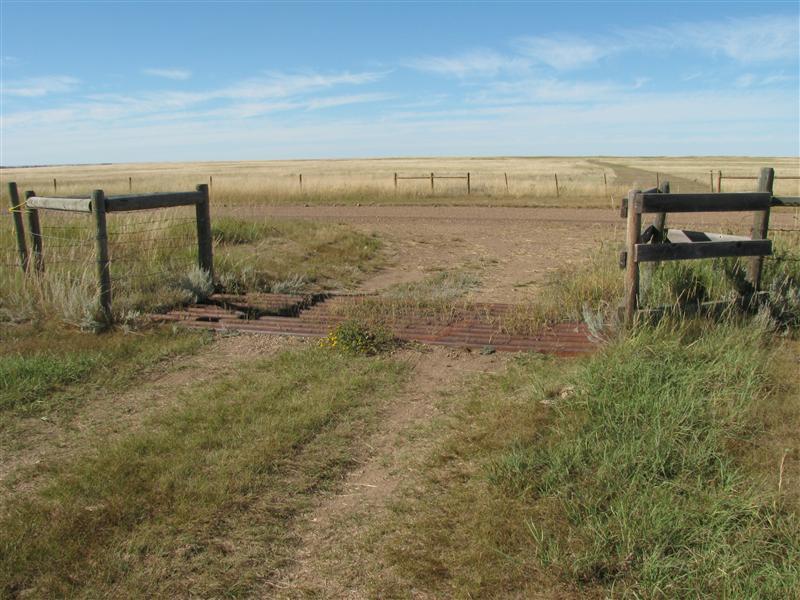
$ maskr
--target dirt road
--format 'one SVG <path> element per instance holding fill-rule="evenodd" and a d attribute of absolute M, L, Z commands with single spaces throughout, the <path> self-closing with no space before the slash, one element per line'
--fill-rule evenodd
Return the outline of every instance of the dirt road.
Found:
<path fill-rule="evenodd" d="M 391 265 L 363 284 L 364 291 L 378 291 L 392 284 L 419 280 L 432 273 L 447 269 L 472 269 L 482 281 L 481 288 L 474 293 L 476 301 L 521 302 L 537 291 L 549 274 L 569 265 L 582 262 L 589 256 L 598 252 L 603 244 L 612 244 L 615 248 L 623 244 L 625 224 L 617 209 L 423 206 L 265 206 L 252 208 L 226 208 L 226 214 L 256 218 L 298 218 L 344 223 L 366 232 L 379 234 L 387 243 Z M 745 213 L 699 214 L 681 215 L 670 221 L 673 225 L 708 231 L 746 232 L 753 219 Z M 793 211 L 773 211 L 773 226 L 797 226 Z"/>

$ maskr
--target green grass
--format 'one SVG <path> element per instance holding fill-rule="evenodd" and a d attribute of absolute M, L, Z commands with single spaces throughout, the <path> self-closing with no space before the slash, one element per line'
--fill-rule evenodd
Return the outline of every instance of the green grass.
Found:
<path fill-rule="evenodd" d="M 383 546 L 384 559 L 395 566 L 396 577 L 382 580 L 374 586 L 379 596 L 411 586 L 438 595 L 465 597 L 509 597 L 546 592 L 571 596 L 781 598 L 796 597 L 800 584 L 800 508 L 797 483 L 777 494 L 778 464 L 785 453 L 774 445 L 786 445 L 790 459 L 797 456 L 796 433 L 800 418 L 797 383 L 779 364 L 774 340 L 756 324 L 688 322 L 673 326 L 644 327 L 581 363 L 521 357 L 501 376 L 483 378 L 470 393 L 450 399 L 450 412 L 457 415 L 445 429 L 439 446 L 423 466 L 426 484 L 408 490 L 396 509 L 395 522 L 381 525 L 383 531 L 396 531 Z M 780 405 L 782 424 L 775 423 L 775 403 Z"/>
<path fill-rule="evenodd" d="M 193 353 L 211 339 L 208 334 L 183 331 L 177 334 L 166 328 L 147 329 L 137 333 L 126 333 L 120 330 L 100 335 L 62 328 L 50 323 L 41 323 L 34 325 L 0 325 L 0 430 L 19 417 L 28 417 L 56 411 L 63 415 L 71 413 L 88 397 L 93 394 L 121 389 L 150 367 L 166 359 Z"/>
<path fill-rule="evenodd" d="M 41 597 L 248 597 L 284 564 L 293 542 L 291 520 L 308 505 L 314 494 L 337 480 L 352 464 L 353 450 L 373 419 L 379 399 L 403 378 L 404 366 L 387 359 L 359 358 L 310 347 L 251 362 L 248 369 L 208 385 L 187 389 L 176 408 L 153 418 L 146 426 L 116 440 L 98 440 L 95 448 L 74 460 L 49 465 L 49 483 L 40 491 L 9 500 L 0 512 L 0 587 L 5 595 L 30 594 Z"/>

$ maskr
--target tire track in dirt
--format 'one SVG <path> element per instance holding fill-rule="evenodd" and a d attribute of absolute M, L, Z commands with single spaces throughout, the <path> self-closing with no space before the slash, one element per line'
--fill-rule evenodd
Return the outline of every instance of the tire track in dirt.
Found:
<path fill-rule="evenodd" d="M 627 166 L 622 164 L 594 159 L 589 159 L 588 162 L 614 171 L 616 184 L 625 186 L 632 189 L 636 188 L 647 189 L 656 186 L 657 179 L 670 182 L 670 188 L 673 193 L 685 193 L 708 192 L 708 187 L 693 180 L 681 177 L 664 172 L 657 172 Z"/>
<path fill-rule="evenodd" d="M 418 458 L 429 450 L 434 443 L 430 435 L 426 435 L 423 428 L 441 414 L 438 400 L 450 390 L 457 389 L 477 373 L 496 372 L 505 365 L 509 357 L 497 354 L 487 356 L 446 348 L 426 348 L 406 351 L 397 358 L 410 362 L 414 375 L 399 396 L 387 400 L 377 431 L 364 442 L 367 452 L 358 468 L 350 472 L 336 492 L 319 498 L 314 508 L 298 522 L 297 527 L 300 543 L 290 567 L 269 583 L 264 595 L 288 599 L 303 598 L 365 598 L 370 596 L 365 571 L 376 569 L 375 565 L 365 568 L 366 563 L 377 559 L 373 556 L 363 556 L 363 537 L 371 525 L 384 519 L 397 489 L 419 479 L 422 474 L 417 471 Z"/>
<path fill-rule="evenodd" d="M 148 417 L 178 405 L 180 392 L 188 387 L 212 381 L 216 377 L 230 373 L 243 363 L 257 356 L 269 356 L 287 347 L 303 342 L 295 338 L 259 335 L 242 334 L 233 336 L 219 336 L 210 344 L 191 356 L 183 356 L 155 366 L 143 375 L 141 380 L 132 382 L 126 390 L 110 395 L 99 392 L 93 394 L 72 418 L 24 418 L 12 432 L 15 439 L 25 439 L 24 447 L 14 447 L 0 437 L 0 494 L 11 494 L 29 490 L 39 485 L 42 478 L 37 466 L 56 461 L 68 460 L 100 441 L 126 434 L 142 425 Z"/>

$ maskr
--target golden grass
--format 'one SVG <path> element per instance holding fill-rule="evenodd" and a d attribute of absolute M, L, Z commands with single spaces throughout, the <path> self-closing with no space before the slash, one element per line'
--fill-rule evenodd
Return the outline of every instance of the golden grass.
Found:
<path fill-rule="evenodd" d="M 302 292 L 350 288 L 381 263 L 381 244 L 378 239 L 337 224 L 282 220 L 243 221 L 230 218 L 217 218 L 213 222 L 216 283 L 224 289 L 236 293 L 292 290 Z M 202 299 L 214 290 L 207 276 L 197 268 L 197 248 L 194 212 L 191 207 L 110 215 L 108 221 L 113 316 L 117 322 L 137 321 L 143 314 Z M 44 249 L 44 273 L 24 273 L 20 269 L 10 217 L 0 223 L 0 270 L 0 321 L 24 321 L 48 315 L 83 328 L 100 328 L 103 324 L 97 305 L 98 292 L 94 226 L 90 215 L 49 211 L 40 211 Z"/>
<path fill-rule="evenodd" d="M 22 191 L 32 189 L 41 194 L 87 194 L 93 189 L 103 189 L 108 194 L 187 190 L 200 183 L 212 183 L 212 202 L 214 206 L 279 204 L 384 203 L 459 203 L 572 206 L 611 206 L 611 199 L 625 194 L 632 183 L 630 172 L 618 172 L 618 167 L 638 169 L 644 186 L 659 172 L 662 178 L 672 176 L 708 185 L 710 169 L 732 175 L 757 175 L 761 166 L 774 166 L 779 175 L 800 175 L 799 158 L 709 157 L 665 158 L 513 157 L 477 158 L 413 158 L 116 164 L 2 169 L 3 205 L 8 205 L 5 188 L 8 181 L 16 181 Z M 403 176 L 429 176 L 431 172 L 444 176 L 464 176 L 468 171 L 471 175 L 472 195 L 466 196 L 466 181 L 458 179 L 435 179 L 433 194 L 428 179 L 399 181 L 397 191 L 394 186 L 394 173 Z M 780 193 L 796 195 L 800 182 L 779 181 L 775 190 Z M 752 189 L 754 182 L 723 181 L 723 189 Z M 555 175 L 560 190 L 556 196 Z"/>

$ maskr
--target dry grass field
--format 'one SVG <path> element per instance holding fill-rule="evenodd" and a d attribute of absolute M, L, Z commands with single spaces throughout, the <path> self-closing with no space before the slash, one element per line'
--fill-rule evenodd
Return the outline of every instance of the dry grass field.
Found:
<path fill-rule="evenodd" d="M 41 194 L 78 195 L 99 187 L 112 194 L 133 192 L 189 189 L 213 176 L 212 225 L 217 283 L 230 292 L 366 292 L 375 297 L 323 343 L 279 336 L 199 332 L 150 322 L 146 314 L 201 299 L 212 284 L 197 268 L 193 211 L 187 208 L 108 215 L 115 327 L 97 321 L 93 228 L 90 216 L 42 213 L 45 273 L 23 275 L 18 265 L 9 212 L 0 222 L 0 597 L 421 598 L 796 597 L 800 584 L 800 390 L 800 215 L 795 208 L 771 211 L 775 256 L 766 261 L 763 284 L 769 296 L 755 315 L 734 309 L 741 263 L 734 259 L 673 262 L 643 273 L 643 306 L 675 306 L 661 321 L 624 329 L 616 318 L 623 280 L 617 262 L 625 226 L 615 206 L 628 188 L 670 178 L 675 191 L 708 190 L 710 171 L 755 176 L 761 166 L 775 166 L 778 175 L 799 175 L 797 158 L 606 158 L 412 159 L 115 165 L 2 169 L 1 178 Z M 410 310 L 439 316 L 470 300 L 515 303 L 505 328 L 531 332 L 561 321 L 590 321 L 603 342 L 593 355 L 571 359 L 396 343 L 382 326 L 387 315 Z M 744 233 L 751 217 L 702 214 L 672 217 L 668 225 Z M 395 194 L 393 176 L 471 173 L 472 195 L 456 180 L 408 181 Z M 730 311 L 705 314 L 696 308 L 706 301 L 728 302 Z M 776 193 L 797 194 L 797 180 L 777 180 Z M 754 182 L 723 179 L 723 190 L 752 189 Z"/>
<path fill-rule="evenodd" d="M 761 166 L 773 166 L 777 172 L 776 193 L 798 195 L 800 180 L 780 180 L 781 176 L 800 176 L 800 160 L 796 158 L 718 157 L 650 158 L 598 157 L 501 157 L 497 158 L 431 158 L 259 161 L 199 163 L 153 163 L 0 169 L 4 189 L 6 181 L 16 181 L 21 190 L 33 189 L 40 194 L 52 194 L 54 178 L 58 194 L 87 194 L 93 189 L 102 189 L 108 194 L 193 189 L 196 184 L 212 182 L 212 200 L 217 206 L 284 204 L 357 204 L 434 203 L 548 206 L 609 206 L 635 184 L 645 187 L 655 186 L 656 177 L 671 179 L 673 191 L 707 191 L 710 187 L 710 171 L 722 170 L 724 175 L 756 176 Z M 466 181 L 461 179 L 435 179 L 432 194 L 429 179 L 400 180 L 395 191 L 393 175 L 428 177 L 432 171 L 437 176 L 471 176 L 471 196 L 466 195 Z M 753 189 L 754 182 L 723 180 L 723 190 Z M 556 196 L 556 175 L 559 190 Z"/>

